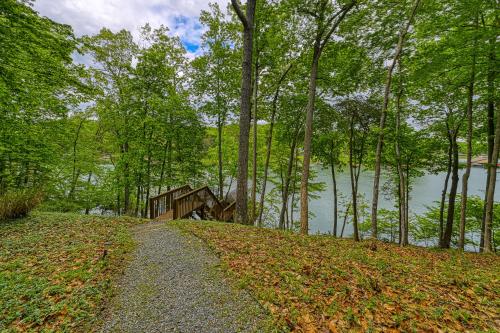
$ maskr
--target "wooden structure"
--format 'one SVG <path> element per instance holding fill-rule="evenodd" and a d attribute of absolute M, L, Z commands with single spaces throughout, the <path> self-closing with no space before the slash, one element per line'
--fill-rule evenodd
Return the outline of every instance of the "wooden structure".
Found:
<path fill-rule="evenodd" d="M 169 220 L 193 217 L 195 214 L 201 219 L 207 219 L 223 221 L 232 221 L 235 208 L 235 202 L 229 203 L 219 201 L 207 185 L 193 190 L 188 184 L 184 186 L 171 190 L 151 198 L 149 203 L 150 211 L 150 218 L 153 219 L 168 221 Z"/>
<path fill-rule="evenodd" d="M 471 162 L 472 166 L 487 167 L 488 163 L 488 157 L 483 155 L 479 156 L 478 156 L 472 159 Z M 500 163 L 496 165 L 498 166 L 496 167 L 500 167 Z"/>

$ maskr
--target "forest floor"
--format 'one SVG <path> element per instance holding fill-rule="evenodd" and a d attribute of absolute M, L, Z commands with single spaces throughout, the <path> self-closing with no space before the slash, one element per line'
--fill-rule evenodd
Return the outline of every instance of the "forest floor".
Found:
<path fill-rule="evenodd" d="M 500 332 L 500 256 L 468 253 L 413 247 L 400 248 L 396 245 L 372 241 L 355 242 L 347 239 L 335 239 L 330 236 L 303 236 L 291 233 L 232 224 L 211 222 L 176 221 L 165 224 L 151 223 L 138 219 L 35 212 L 28 218 L 0 223 L 0 331 L 92 331 L 99 327 L 104 331 L 148 330 L 154 326 L 177 332 L 192 331 L 235 331 L 240 330 L 314 332 L 379 331 L 425 331 L 434 332 L 469 331 Z M 273 319 L 269 324 L 267 313 Z"/>
<path fill-rule="evenodd" d="M 30 217 L 0 223 L 0 332 L 49 331 L 90 331 L 97 323 L 97 319 L 112 291 L 112 277 L 123 271 L 130 253 L 135 247 L 129 227 L 145 222 L 145 220 L 123 217 L 117 218 L 54 213 L 33 212 Z"/>
<path fill-rule="evenodd" d="M 330 236 L 303 236 L 292 233 L 232 224 L 208 222 L 176 221 L 169 223 L 204 240 L 219 256 L 230 276 L 237 281 L 240 287 L 249 290 L 274 317 L 274 325 L 278 331 L 315 332 L 375 331 L 386 332 L 448 332 L 459 331 L 500 332 L 500 256 L 423 248 L 412 246 L 401 248 L 396 245 L 375 241 L 356 242 L 346 239 L 335 239 Z"/>

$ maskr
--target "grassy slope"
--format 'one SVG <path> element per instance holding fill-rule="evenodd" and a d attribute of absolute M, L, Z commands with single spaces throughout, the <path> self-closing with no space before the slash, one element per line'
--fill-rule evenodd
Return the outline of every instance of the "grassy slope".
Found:
<path fill-rule="evenodd" d="M 134 247 L 128 227 L 141 221 L 133 218 L 115 218 L 36 212 L 29 218 L 0 223 L 0 331 L 88 331 L 96 322 L 96 315 L 100 312 L 111 287 L 110 280 L 111 275 L 122 269 L 126 254 Z"/>
<path fill-rule="evenodd" d="M 430 331 L 500 331 L 500 257 L 495 255 L 464 254 L 456 251 L 443 251 L 413 247 L 402 248 L 381 242 L 356 242 L 324 236 L 302 236 L 294 234 L 229 224 L 180 221 L 175 224 L 203 239 L 218 253 L 229 272 L 243 287 L 247 287 L 273 315 L 279 331 L 315 332 L 320 331 L 340 332 L 347 331 Z"/>

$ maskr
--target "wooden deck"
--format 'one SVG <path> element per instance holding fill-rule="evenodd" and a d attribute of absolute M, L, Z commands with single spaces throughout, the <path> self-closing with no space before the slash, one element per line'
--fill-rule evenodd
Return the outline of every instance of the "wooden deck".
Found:
<path fill-rule="evenodd" d="M 160 221 L 168 221 L 172 220 L 192 217 L 196 215 L 201 219 L 206 219 L 224 221 L 232 221 L 235 209 L 235 202 L 220 202 L 207 185 L 193 190 L 188 184 L 184 186 L 170 190 L 157 196 L 150 198 L 149 206 L 150 218 Z"/>

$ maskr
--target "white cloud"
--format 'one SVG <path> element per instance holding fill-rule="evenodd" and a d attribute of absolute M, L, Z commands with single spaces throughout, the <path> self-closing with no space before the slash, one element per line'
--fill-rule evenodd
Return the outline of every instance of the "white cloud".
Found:
<path fill-rule="evenodd" d="M 230 0 L 97 0 L 37 0 L 34 7 L 41 15 L 46 16 L 58 22 L 71 25 L 78 36 L 97 33 L 102 27 L 106 27 L 115 32 L 124 29 L 131 31 L 135 37 L 138 37 L 139 28 L 148 23 L 154 28 L 162 24 L 169 27 L 172 35 L 179 36 L 187 47 L 198 45 L 203 31 L 198 21 L 198 17 L 201 10 L 208 9 L 209 2 L 218 2 L 221 8 L 225 8 Z M 191 57 L 197 54 L 196 50 L 190 50 Z"/>

